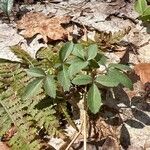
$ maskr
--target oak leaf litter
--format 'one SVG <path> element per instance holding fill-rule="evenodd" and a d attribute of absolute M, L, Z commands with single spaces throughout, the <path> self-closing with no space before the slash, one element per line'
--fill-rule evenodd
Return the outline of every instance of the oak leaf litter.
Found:
<path fill-rule="evenodd" d="M 136 74 L 140 77 L 141 82 L 144 84 L 150 82 L 150 63 L 141 63 L 136 65 L 135 65 L 134 69 Z"/>
<path fill-rule="evenodd" d="M 59 16 L 51 17 L 51 18 L 47 16 L 42 13 L 38 12 L 29 12 L 23 16 L 21 20 L 17 21 L 17 27 L 19 30 L 23 30 L 19 33 L 26 38 L 31 38 L 37 34 L 41 34 L 43 38 L 43 39 L 46 43 L 50 40 L 53 41 L 58 40 L 62 40 L 67 39 L 70 32 L 72 31 L 71 28 L 67 27 L 65 28 L 61 25 L 64 24 L 69 24 L 71 20 L 71 17 L 69 16 Z"/>

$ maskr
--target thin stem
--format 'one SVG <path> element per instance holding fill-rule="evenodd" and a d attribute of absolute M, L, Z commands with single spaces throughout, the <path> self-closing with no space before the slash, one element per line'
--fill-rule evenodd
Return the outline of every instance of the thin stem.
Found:
<path fill-rule="evenodd" d="M 84 126 L 83 124 L 84 132 L 84 150 L 87 150 L 87 126 L 86 128 L 87 124 L 87 121 L 86 110 L 84 110 Z"/>
<path fill-rule="evenodd" d="M 6 13 L 7 19 L 8 17 L 8 22 L 10 23 L 11 22 L 10 17 L 8 13 Z"/>
<path fill-rule="evenodd" d="M 71 146 L 79 136 L 82 132 L 83 122 L 81 123 L 81 127 L 79 131 L 72 140 L 65 150 L 69 150 L 69 149 Z"/>
<path fill-rule="evenodd" d="M 84 104 L 83 102 L 84 106 L 83 117 L 84 125 L 83 123 L 84 137 L 84 150 L 87 150 L 87 102 L 86 98 L 87 92 L 87 88 L 85 88 L 84 99 Z"/>

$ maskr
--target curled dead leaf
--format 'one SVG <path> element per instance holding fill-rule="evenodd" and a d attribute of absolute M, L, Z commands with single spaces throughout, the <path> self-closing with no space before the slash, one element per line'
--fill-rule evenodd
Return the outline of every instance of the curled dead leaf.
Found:
<path fill-rule="evenodd" d="M 134 69 L 136 74 L 140 77 L 141 82 L 144 84 L 150 82 L 150 63 L 141 63 L 136 65 L 135 65 Z"/>
<path fill-rule="evenodd" d="M 64 24 L 68 24 L 70 22 L 71 18 L 70 16 L 59 16 L 50 18 L 42 13 L 36 12 L 30 12 L 26 14 L 22 17 L 22 19 L 17 22 L 17 28 L 24 31 L 21 31 L 21 35 L 22 35 L 26 38 L 30 38 L 37 34 L 41 34 L 45 42 L 47 43 L 49 39 L 52 40 L 62 40 L 68 38 L 69 31 L 70 32 L 71 32 L 70 27 L 68 32 L 67 28 L 65 28 L 61 25 Z"/>

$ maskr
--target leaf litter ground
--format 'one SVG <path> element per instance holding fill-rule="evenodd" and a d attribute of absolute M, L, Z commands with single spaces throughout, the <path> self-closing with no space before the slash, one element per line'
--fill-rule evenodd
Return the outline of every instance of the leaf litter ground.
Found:
<path fill-rule="evenodd" d="M 108 148 L 112 144 L 114 149 L 118 149 L 117 141 L 113 140 L 114 134 L 117 134 L 119 131 L 120 141 L 124 149 L 140 149 L 144 148 L 149 149 L 150 123 L 149 105 L 148 98 L 144 101 L 140 94 L 140 91 L 143 91 L 143 84 L 149 80 L 150 72 L 149 74 L 150 66 L 149 67 L 150 59 L 150 54 L 148 51 L 149 47 L 149 43 L 143 47 L 139 47 L 144 43 L 146 43 L 149 39 L 149 35 L 143 27 L 140 22 L 138 24 L 134 24 L 129 18 L 136 18 L 137 14 L 132 10 L 133 3 L 128 3 L 117 1 L 116 2 L 114 7 L 111 6 L 113 3 L 100 2 L 86 3 L 82 1 L 73 2 L 72 0 L 68 2 L 62 2 L 54 5 L 52 4 L 46 6 L 39 4 L 27 6 L 25 7 L 31 12 L 33 8 L 37 13 L 37 17 L 41 22 L 42 25 L 38 24 L 38 21 L 31 23 L 31 19 L 36 13 L 31 13 L 32 16 L 29 20 L 24 20 L 18 22 L 18 29 L 25 29 L 23 35 L 29 38 L 39 33 L 41 34 L 43 39 L 45 43 L 41 45 L 36 38 L 30 43 L 28 44 L 25 38 L 24 38 L 17 33 L 17 28 L 15 23 L 10 24 L 6 24 L 1 21 L 0 24 L 0 42 L 0 54 L 1 58 L 8 58 L 12 61 L 14 59 L 9 50 L 9 46 L 20 44 L 30 53 L 33 53 L 33 49 L 37 51 L 40 47 L 47 46 L 46 44 L 49 39 L 54 40 L 61 40 L 68 37 L 68 31 L 61 27 L 61 23 L 70 23 L 63 17 L 69 15 L 73 16 L 72 21 L 76 22 L 82 25 L 93 27 L 101 31 L 110 31 L 114 32 L 119 30 L 127 26 L 131 26 L 131 30 L 129 34 L 125 37 L 125 41 L 132 43 L 140 48 L 134 48 L 133 53 L 129 51 L 132 46 L 122 51 L 112 53 L 110 52 L 106 52 L 107 55 L 111 60 L 116 62 L 121 60 L 123 63 L 130 62 L 128 63 L 138 64 L 139 62 L 137 58 L 138 57 L 141 63 L 149 63 L 145 64 L 136 65 L 135 69 L 137 73 L 141 78 L 142 84 L 140 82 L 139 78 L 132 75 L 131 76 L 135 82 L 134 85 L 134 91 L 127 91 L 128 95 L 121 89 L 116 89 L 116 93 L 121 93 L 118 97 L 118 101 L 112 101 L 113 97 L 110 96 L 110 93 L 107 93 L 107 99 L 110 104 L 109 106 L 113 105 L 113 103 L 118 103 L 122 108 L 122 114 L 121 116 L 126 123 L 122 126 L 112 130 L 113 126 L 104 123 L 100 117 L 96 122 L 97 131 L 93 136 L 99 133 L 97 139 L 103 137 L 107 137 L 107 139 L 103 145 L 103 148 Z M 39 11 L 42 11 L 46 14 L 50 13 L 57 16 L 63 16 L 59 21 L 56 16 L 56 22 L 52 27 L 51 24 L 55 19 L 49 19 L 43 15 L 39 18 Z M 116 16 L 111 14 L 114 14 L 118 11 L 118 8 L 120 8 L 120 13 L 124 13 L 127 17 L 127 19 L 123 20 L 121 15 Z M 103 117 L 110 112 L 110 108 L 104 108 Z M 132 103 L 133 108 L 128 109 L 123 107 L 130 104 L 128 103 Z M 58 149 L 61 144 L 58 142 L 52 144 Z M 73 145 L 77 148 L 82 142 L 79 142 L 80 137 L 77 141 L 77 145 Z M 89 149 L 94 149 L 94 147 L 90 142 Z M 49 36 L 50 31 L 54 31 L 56 33 Z M 138 50 L 139 55 L 137 56 L 134 50 Z M 68 126 L 68 133 L 73 131 Z M 103 8 L 102 10 L 98 9 L 99 7 Z M 126 6 L 122 7 L 123 4 L 126 4 Z M 127 14 L 125 9 L 128 9 Z M 13 34 L 12 36 L 5 36 Z M 113 109 L 111 112 L 112 114 L 114 110 Z M 105 20 L 109 18 L 111 20 Z M 41 21 L 42 17 L 44 21 Z M 5 30 L 6 34 L 3 34 Z M 110 137 L 110 132 L 112 137 Z M 26 24 L 22 23 L 26 22 Z M 34 29 L 34 25 L 36 26 Z M 97 126 L 102 125 L 99 127 Z M 129 57 L 127 55 L 128 53 Z"/>

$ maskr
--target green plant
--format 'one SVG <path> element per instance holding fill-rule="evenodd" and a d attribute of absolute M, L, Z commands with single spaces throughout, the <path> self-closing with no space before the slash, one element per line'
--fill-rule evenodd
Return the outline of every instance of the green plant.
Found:
<path fill-rule="evenodd" d="M 69 115 L 66 104 L 66 101 L 58 99 L 60 106 L 61 104 L 61 110 L 59 114 L 55 112 L 60 108 L 56 104 L 56 100 L 55 102 L 50 98 L 41 90 L 35 96 L 24 101 L 22 100 L 21 96 L 24 91 L 24 87 L 33 79 L 26 75 L 25 69 L 28 68 L 28 65 L 41 66 L 43 69 L 51 66 L 54 60 L 55 62 L 55 55 L 50 51 L 46 52 L 48 57 L 49 52 L 51 53 L 52 61 L 50 57 L 48 61 L 44 60 L 45 56 L 45 51 L 39 52 L 39 60 L 41 56 L 43 59 L 39 61 L 30 57 L 27 53 L 17 46 L 12 46 L 12 50 L 21 60 L 21 62 L 14 62 L 6 60 L 0 59 L 0 93 L 1 91 L 0 100 L 0 120 L 3 120 L 0 123 L 0 136 L 3 141 L 7 141 L 10 147 L 15 150 L 19 149 L 28 150 L 33 149 L 31 150 L 44 149 L 50 147 L 44 139 L 40 134 L 41 129 L 44 135 L 59 136 L 66 140 L 67 137 L 60 127 L 61 122 L 62 118 L 61 119 L 59 115 L 64 116 L 63 118 L 67 120 L 71 125 L 75 127 L 74 123 Z M 7 132 L 11 128 L 11 124 L 15 124 L 14 125 L 16 129 L 16 133 L 7 139 Z"/>
<path fill-rule="evenodd" d="M 49 134 L 56 135 L 54 134 L 59 134 L 59 123 L 55 116 L 55 110 L 53 106 L 54 105 L 40 109 L 39 109 L 35 106 L 42 100 L 46 98 L 43 92 L 41 90 L 36 97 L 33 97 L 37 99 L 36 100 L 35 102 L 33 98 L 25 102 L 21 101 L 19 94 L 22 93 L 24 87 L 28 82 L 31 78 L 27 77 L 25 71 L 16 64 L 2 64 L 1 67 L 1 90 L 3 90 L 0 97 L 0 108 L 1 106 L 0 118 L 3 122 L 0 123 L 0 134 L 1 136 L 5 134 L 11 126 L 12 122 L 15 125 L 17 132 L 9 141 L 9 145 L 15 150 L 20 149 L 28 150 L 29 149 L 40 149 L 46 147 L 46 142 L 44 142 L 42 138 L 38 135 L 39 129 L 44 128 L 49 131 Z M 7 69 L 10 68 L 12 72 L 11 74 L 10 74 Z"/>
<path fill-rule="evenodd" d="M 85 97 L 87 105 L 90 111 L 95 114 L 98 112 L 102 104 L 102 100 L 101 95 L 102 94 L 101 89 L 106 88 L 110 88 L 118 86 L 120 84 L 132 90 L 132 83 L 125 73 L 125 71 L 131 69 L 125 65 L 119 64 L 108 64 L 107 59 L 103 53 L 99 50 L 96 44 L 91 44 L 87 46 L 83 46 L 82 44 L 75 44 L 71 42 L 67 42 L 59 51 L 59 57 L 58 64 L 54 66 L 53 70 L 48 70 L 44 71 L 42 68 L 32 67 L 27 70 L 27 74 L 35 78 L 32 82 L 30 82 L 26 88 L 26 90 L 23 95 L 23 99 L 29 98 L 36 95 L 37 92 L 43 88 L 46 94 L 55 99 L 59 96 L 58 92 L 64 95 L 69 93 L 72 87 L 82 87 L 83 91 L 80 95 Z M 102 64 L 106 69 L 98 75 L 97 70 Z"/>
<path fill-rule="evenodd" d="M 43 149 L 50 147 L 41 135 L 40 132 L 42 131 L 44 135 L 58 136 L 64 139 L 68 139 L 60 125 L 65 120 L 77 130 L 78 130 L 70 115 L 70 111 L 67 106 L 68 102 L 73 107 L 71 108 L 80 111 L 77 105 L 79 101 L 84 100 L 85 112 L 89 109 L 94 114 L 98 113 L 105 99 L 103 99 L 103 89 L 108 89 L 121 85 L 131 89 L 132 87 L 132 81 L 126 76 L 126 71 L 130 69 L 129 67 L 121 64 L 109 64 L 108 58 L 104 54 L 94 43 L 81 43 L 75 44 L 72 42 L 62 43 L 55 46 L 51 46 L 47 48 L 40 49 L 36 55 L 36 59 L 31 58 L 28 54 L 18 46 L 11 47 L 11 51 L 20 59 L 20 62 L 13 62 L 1 59 L 0 68 L 0 90 L 1 94 L 0 99 L 0 120 L 4 120 L 0 124 L 0 135 L 2 138 L 11 127 L 12 122 L 16 128 L 16 133 L 7 141 L 13 150 L 21 149 L 26 150 L 30 149 L 34 150 Z M 103 66 L 105 69 L 98 72 L 99 66 Z"/>
<path fill-rule="evenodd" d="M 138 12 L 140 16 L 140 20 L 141 19 L 144 21 L 150 21 L 150 5 L 149 7 L 146 0 L 137 0 L 134 7 L 137 12 Z"/>
<path fill-rule="evenodd" d="M 13 6 L 14 0 L 0 0 L 0 8 L 9 18 L 10 13 L 11 13 Z"/>

